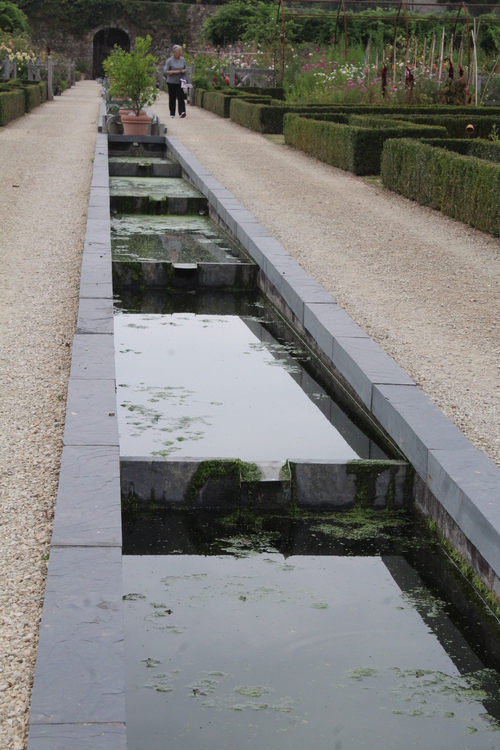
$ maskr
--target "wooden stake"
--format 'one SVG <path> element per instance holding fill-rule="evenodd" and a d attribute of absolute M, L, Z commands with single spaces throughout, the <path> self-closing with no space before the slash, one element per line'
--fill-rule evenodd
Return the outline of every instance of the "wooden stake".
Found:
<path fill-rule="evenodd" d="M 433 71 L 434 61 L 435 49 L 436 37 L 436 33 L 434 32 L 433 34 L 431 50 L 430 70 L 430 74 L 432 77 Z"/>
<path fill-rule="evenodd" d="M 463 43 L 464 39 L 464 35 L 462 32 L 462 36 L 459 51 L 458 64 L 459 68 L 461 67 L 463 58 L 463 50 L 464 48 Z"/>
<path fill-rule="evenodd" d="M 426 37 L 424 37 L 423 53 L 422 58 L 422 72 L 425 71 L 426 51 Z"/>
<path fill-rule="evenodd" d="M 379 61 L 379 55 L 378 46 L 376 49 L 375 74 L 376 77 L 378 75 Z"/>
<path fill-rule="evenodd" d="M 417 61 L 418 42 L 418 38 L 416 36 L 415 39 L 415 45 L 414 58 L 413 69 L 416 69 Z"/>
<path fill-rule="evenodd" d="M 444 53 L 445 31 L 445 28 L 443 28 L 442 38 L 441 43 L 440 51 L 439 70 L 439 75 L 438 79 L 439 83 L 441 82 L 442 74 L 443 63 Z"/>

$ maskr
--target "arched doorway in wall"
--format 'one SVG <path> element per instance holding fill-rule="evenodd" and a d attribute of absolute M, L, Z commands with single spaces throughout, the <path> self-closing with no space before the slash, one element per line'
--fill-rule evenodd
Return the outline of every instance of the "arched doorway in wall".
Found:
<path fill-rule="evenodd" d="M 128 35 L 125 31 L 115 28 L 106 28 L 100 30 L 95 34 L 93 42 L 93 77 L 97 78 L 104 75 L 104 71 L 102 66 L 103 62 L 109 55 L 117 44 L 127 52 L 130 52 L 130 39 Z"/>

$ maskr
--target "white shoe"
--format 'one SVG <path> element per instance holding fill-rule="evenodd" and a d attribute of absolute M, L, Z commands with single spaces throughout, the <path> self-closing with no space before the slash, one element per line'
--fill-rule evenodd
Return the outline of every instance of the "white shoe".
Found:
<path fill-rule="evenodd" d="M 170 119 L 174 119 L 175 116 L 174 115 L 170 115 Z"/>
<path fill-rule="evenodd" d="M 186 117 L 186 113 L 185 112 L 181 114 L 180 117 L 180 118 L 184 118 Z"/>

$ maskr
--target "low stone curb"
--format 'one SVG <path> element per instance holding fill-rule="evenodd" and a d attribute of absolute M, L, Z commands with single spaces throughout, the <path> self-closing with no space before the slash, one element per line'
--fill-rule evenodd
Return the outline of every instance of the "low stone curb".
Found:
<path fill-rule="evenodd" d="M 122 536 L 118 431 L 116 410 L 107 137 L 98 134 L 82 264 L 77 332 L 74 339 L 60 477 L 31 705 L 28 750 L 126 750 L 121 558 Z"/>

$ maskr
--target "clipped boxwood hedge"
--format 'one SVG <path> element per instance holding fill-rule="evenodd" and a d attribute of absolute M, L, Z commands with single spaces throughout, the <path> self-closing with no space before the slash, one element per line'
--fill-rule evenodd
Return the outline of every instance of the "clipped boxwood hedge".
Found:
<path fill-rule="evenodd" d="M 23 90 L 16 89 L 14 90 L 6 91 L 4 90 L 0 91 L 0 126 L 3 126 L 25 114 L 25 98 Z"/>
<path fill-rule="evenodd" d="M 230 114 L 231 120 L 238 124 L 260 133 L 279 134 L 283 133 L 283 119 L 286 113 L 295 113 L 304 115 L 325 113 L 326 114 L 330 113 L 331 109 L 330 105 L 320 106 L 321 105 L 295 106 L 277 103 L 272 105 L 260 104 L 255 104 L 240 98 L 236 98 L 231 102 Z"/>
<path fill-rule="evenodd" d="M 446 127 L 449 137 L 454 139 L 467 138 L 466 128 L 470 123 L 475 127 L 474 137 L 479 138 L 487 138 L 492 131 L 494 126 L 500 129 L 500 113 L 495 117 L 487 116 L 483 116 L 471 111 L 469 115 L 465 116 L 439 115 L 412 115 L 398 114 L 396 118 L 400 121 L 406 121 L 421 125 L 436 125 Z M 352 124 L 363 126 L 362 120 L 371 122 L 364 126 L 376 127 L 385 126 L 385 123 L 389 121 L 387 116 L 367 115 L 369 116 L 353 115 L 351 119 Z"/>
<path fill-rule="evenodd" d="M 384 186 L 422 204 L 441 211 L 445 214 L 496 236 L 500 235 L 500 165 L 470 156 L 464 156 L 442 148 L 437 148 L 412 139 L 387 140 L 384 146 L 381 164 L 381 175 Z"/>
<path fill-rule="evenodd" d="M 489 140 L 477 139 L 445 139 L 441 140 L 431 139 L 421 139 L 424 144 L 445 149 L 463 155 L 472 156 L 492 162 L 500 162 L 500 142 L 493 142 Z"/>
<path fill-rule="evenodd" d="M 194 98 L 195 106 L 202 107 L 203 107 L 203 105 L 204 97 L 207 92 L 205 89 L 195 88 Z"/>
<path fill-rule="evenodd" d="M 266 97 L 249 94 L 241 94 L 237 91 L 228 93 L 220 91 L 206 91 L 203 100 L 203 108 L 221 117 L 229 118 L 230 114 L 230 108 L 233 98 L 237 97 L 256 104 L 268 104 L 272 102 L 271 97 Z"/>
<path fill-rule="evenodd" d="M 379 174 L 381 155 L 385 141 L 391 138 L 402 138 L 410 136 L 414 138 L 435 138 L 446 137 L 447 133 L 443 127 L 418 126 L 402 124 L 398 127 L 371 129 L 311 119 L 288 113 L 284 119 L 285 142 L 327 163 L 358 175 Z"/>

